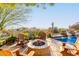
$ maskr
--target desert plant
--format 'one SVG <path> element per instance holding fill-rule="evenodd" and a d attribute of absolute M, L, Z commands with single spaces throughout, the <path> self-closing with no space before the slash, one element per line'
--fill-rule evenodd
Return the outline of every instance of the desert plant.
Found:
<path fill-rule="evenodd" d="M 59 31 L 57 27 L 54 27 L 53 31 L 54 29 L 54 33 L 59 33 Z"/>
<path fill-rule="evenodd" d="M 9 37 L 7 41 L 7 43 L 14 43 L 16 41 L 16 37 L 14 37 L 13 35 Z"/>
<path fill-rule="evenodd" d="M 31 40 L 34 40 L 35 38 L 34 32 L 33 34 L 32 32 L 29 36 L 30 41 Z"/>
<path fill-rule="evenodd" d="M 18 7 L 15 9 L 11 9 L 3 8 L 5 9 L 0 8 L 0 30 L 1 30 L 8 26 L 12 25 L 16 24 L 15 25 L 23 21 L 27 21 L 25 20 L 21 20 L 25 18 L 27 19 L 28 16 L 25 17 L 25 14 L 29 13 L 29 9 L 25 8 Z"/>
<path fill-rule="evenodd" d="M 30 10 L 25 9 L 24 11 L 24 8 L 20 8 L 22 9 L 20 10 L 21 9 L 17 10 L 18 9 L 17 6 L 21 6 L 20 7 L 25 5 L 25 7 L 34 7 L 32 6 L 43 7 L 45 10 L 47 5 L 52 6 L 55 4 L 53 3 L 47 3 L 49 4 L 43 3 L 24 3 L 26 4 L 22 3 L 17 3 L 19 4 L 15 3 L 0 3 L 0 30 L 4 29 L 7 25 L 16 24 L 18 23 L 17 19 L 18 20 L 25 18 L 23 17 L 25 13 L 30 13 L 28 11 Z M 17 9 L 16 10 L 16 8 L 17 8 Z M 26 17 L 27 17 L 27 16 L 26 15 Z M 22 21 L 21 20 L 21 22 L 22 22 Z M 14 24 L 14 22 L 15 22 L 15 23 Z"/>
<path fill-rule="evenodd" d="M 46 39 L 46 33 L 42 31 L 40 31 L 38 35 L 40 39 Z"/>
<path fill-rule="evenodd" d="M 59 28 L 59 32 L 65 32 L 67 30 L 64 28 Z"/>
<path fill-rule="evenodd" d="M 4 46 L 2 45 L 6 44 L 6 40 L 5 40 L 1 38 L 0 39 L 0 46 Z"/>

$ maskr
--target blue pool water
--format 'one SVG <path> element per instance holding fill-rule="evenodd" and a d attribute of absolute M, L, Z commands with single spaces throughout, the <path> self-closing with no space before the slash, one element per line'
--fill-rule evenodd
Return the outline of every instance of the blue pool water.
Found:
<path fill-rule="evenodd" d="M 71 36 L 67 42 L 71 44 L 75 44 L 77 39 L 77 36 Z"/>
<path fill-rule="evenodd" d="M 72 37 L 67 38 L 69 37 L 60 38 L 56 38 L 56 40 L 67 43 L 71 44 L 75 44 L 77 39 L 77 36 L 70 36 Z"/>

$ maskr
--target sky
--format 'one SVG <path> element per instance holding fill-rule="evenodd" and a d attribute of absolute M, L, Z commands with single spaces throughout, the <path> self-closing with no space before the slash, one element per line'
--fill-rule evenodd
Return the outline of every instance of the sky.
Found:
<path fill-rule="evenodd" d="M 22 26 L 26 27 L 30 27 L 43 28 L 47 28 L 52 26 L 51 23 L 54 22 L 54 26 L 55 26 L 59 28 L 68 28 L 68 26 L 74 24 L 75 22 L 79 22 L 79 4 L 75 3 L 57 3 L 53 6 L 47 6 L 47 10 L 46 8 L 45 10 L 41 8 L 33 7 L 32 10 L 31 15 L 30 13 L 31 17 L 27 20 L 31 20 L 29 21 L 24 23 L 20 23 L 22 24 Z"/>

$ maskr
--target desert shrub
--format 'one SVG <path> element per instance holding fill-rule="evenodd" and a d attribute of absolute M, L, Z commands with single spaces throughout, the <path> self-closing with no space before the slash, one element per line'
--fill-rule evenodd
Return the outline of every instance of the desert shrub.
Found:
<path fill-rule="evenodd" d="M 29 40 L 34 40 L 35 38 L 35 32 L 31 32 L 33 31 L 29 32 Z"/>
<path fill-rule="evenodd" d="M 0 46 L 4 46 L 2 45 L 6 44 L 6 40 L 0 38 Z"/>
<path fill-rule="evenodd" d="M 64 28 L 59 28 L 59 32 L 62 33 L 60 32 L 65 32 L 67 30 Z"/>
<path fill-rule="evenodd" d="M 46 33 L 45 33 L 42 31 L 40 31 L 38 35 L 39 38 L 42 39 L 46 39 Z"/>
<path fill-rule="evenodd" d="M 46 33 L 45 33 L 42 31 L 31 31 L 33 32 L 28 32 L 24 33 L 25 39 L 28 40 L 41 39 L 47 38 L 46 37 Z"/>
<path fill-rule="evenodd" d="M 29 33 L 27 32 L 23 34 L 25 35 L 24 36 L 25 40 L 29 40 Z"/>
<path fill-rule="evenodd" d="M 36 39 L 38 36 L 39 31 L 32 31 L 32 36 L 31 37 L 32 39 Z"/>
<path fill-rule="evenodd" d="M 14 43 L 16 41 L 16 37 L 12 36 L 10 36 L 7 41 L 7 43 Z"/>
<path fill-rule="evenodd" d="M 56 27 L 53 29 L 54 33 L 59 33 L 59 31 L 57 27 Z"/>

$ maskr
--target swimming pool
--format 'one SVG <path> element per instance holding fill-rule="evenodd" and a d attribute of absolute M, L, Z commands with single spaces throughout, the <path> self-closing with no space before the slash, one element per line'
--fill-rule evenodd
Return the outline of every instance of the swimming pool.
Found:
<path fill-rule="evenodd" d="M 72 37 L 68 37 L 58 38 L 54 38 L 58 41 L 62 41 L 61 42 L 72 44 L 75 44 L 77 40 L 77 36 L 70 36 Z"/>

